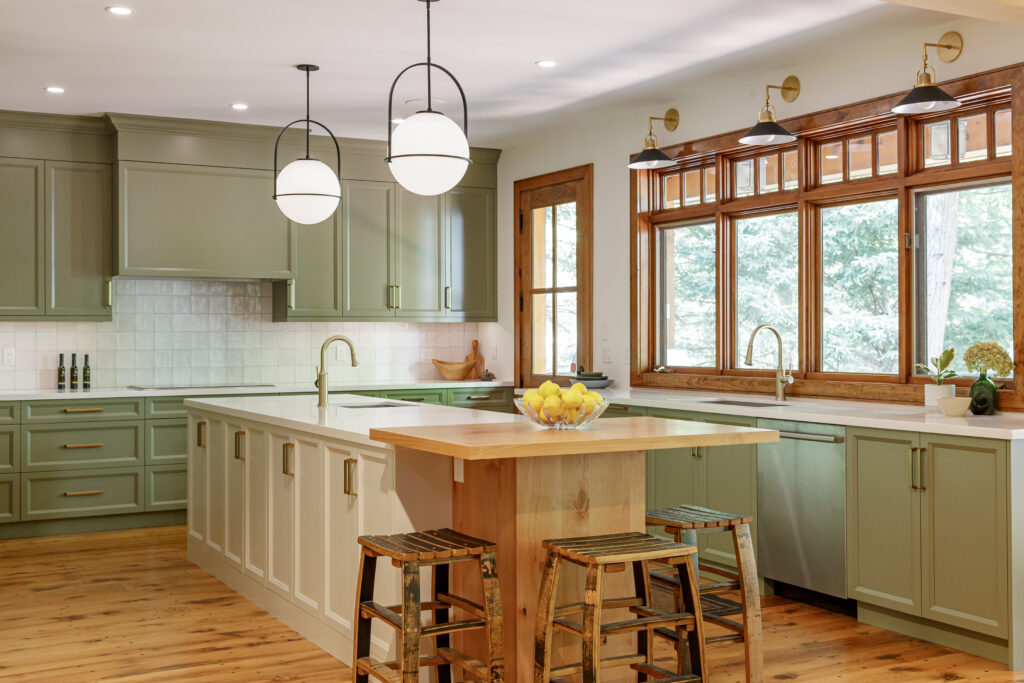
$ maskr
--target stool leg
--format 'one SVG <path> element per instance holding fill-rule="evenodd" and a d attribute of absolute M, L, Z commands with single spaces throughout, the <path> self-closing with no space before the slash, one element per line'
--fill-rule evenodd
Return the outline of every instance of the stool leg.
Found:
<path fill-rule="evenodd" d="M 675 529 L 675 542 L 697 547 L 698 542 L 698 537 L 695 529 Z M 676 605 L 676 612 L 686 611 L 683 606 L 683 589 L 680 585 L 675 591 Z M 692 555 L 695 574 L 698 578 L 699 585 L 699 563 L 697 554 Z"/>
<path fill-rule="evenodd" d="M 677 629 L 677 653 L 679 663 L 678 674 L 697 674 L 701 681 L 707 681 L 707 671 L 705 655 L 705 640 L 703 620 L 701 610 L 696 563 L 693 555 L 685 557 L 685 562 L 677 566 L 684 611 L 694 615 L 695 619 L 694 628 L 688 632 L 682 628 Z"/>
<path fill-rule="evenodd" d="M 439 603 L 438 594 L 449 593 L 449 564 L 435 564 L 432 571 L 432 600 Z M 446 663 L 437 666 L 437 683 L 452 683 L 451 664 Z M 442 634 L 435 637 L 435 653 L 438 648 L 445 648 L 450 647 L 452 637 L 448 634 Z M 449 622 L 449 609 L 436 609 L 434 613 L 434 624 Z"/>
<path fill-rule="evenodd" d="M 647 607 L 653 607 L 649 563 L 645 561 L 632 562 L 635 596 L 643 601 L 643 605 Z M 647 663 L 653 665 L 655 662 L 653 645 L 654 641 L 654 631 L 652 627 L 638 632 L 638 653 L 644 656 Z M 642 683 L 648 680 L 648 675 L 638 672 L 637 680 Z"/>
<path fill-rule="evenodd" d="M 584 596 L 582 661 L 583 683 L 600 683 L 601 677 L 600 659 L 601 633 L 602 594 L 604 571 L 604 566 L 594 564 L 587 567 L 585 590 Z"/>
<path fill-rule="evenodd" d="M 353 668 L 356 672 L 354 679 L 355 683 L 368 683 L 368 674 L 358 672 L 357 662 L 360 658 L 369 656 L 371 640 L 371 618 L 362 616 L 360 605 L 364 602 L 372 601 L 377 558 L 369 554 L 364 546 L 361 553 L 357 582 L 358 593 L 355 610 L 355 617 L 356 629 Z"/>
<path fill-rule="evenodd" d="M 401 665 L 401 683 L 419 683 L 420 644 L 422 623 L 421 625 L 420 561 L 408 561 L 403 564 L 402 591 L 402 628 L 400 661 Z"/>
<path fill-rule="evenodd" d="M 484 553 L 480 559 L 480 565 L 483 587 L 484 604 L 486 616 L 486 622 L 485 631 L 488 644 L 488 655 L 489 683 L 504 683 L 505 677 L 503 620 L 498 577 L 496 569 L 496 558 L 494 553 Z"/>
<path fill-rule="evenodd" d="M 534 683 L 548 683 L 550 678 L 551 660 L 551 646 L 556 596 L 561 559 L 559 555 L 552 551 L 547 551 L 540 589 L 537 613 L 537 624 L 535 634 L 535 642 Z"/>
<path fill-rule="evenodd" d="M 741 587 L 742 613 L 744 629 L 744 639 L 746 674 L 748 683 L 761 683 L 764 678 L 760 595 L 754 553 L 749 527 L 746 523 L 733 526 L 733 536 Z"/>

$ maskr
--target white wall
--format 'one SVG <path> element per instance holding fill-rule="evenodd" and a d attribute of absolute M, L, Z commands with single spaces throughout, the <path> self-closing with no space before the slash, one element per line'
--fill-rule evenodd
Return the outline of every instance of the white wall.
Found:
<path fill-rule="evenodd" d="M 595 367 L 606 371 L 620 387 L 629 384 L 629 193 L 628 156 L 641 148 L 648 115 L 661 115 L 670 105 L 680 110 L 681 124 L 673 134 L 656 128 L 662 146 L 745 128 L 754 123 L 766 83 L 778 83 L 791 72 L 802 80 L 802 93 L 795 103 L 776 102 L 781 119 L 907 90 L 920 63 L 921 42 L 935 42 L 945 30 L 957 30 L 964 36 L 965 50 L 958 61 L 948 65 L 933 58 L 940 81 L 1024 61 L 1024 28 L 893 6 L 882 6 L 863 17 L 737 55 L 735 59 L 637 89 L 630 106 L 595 103 L 553 116 L 543 128 L 524 131 L 499 145 L 504 149 L 498 165 L 499 292 L 499 323 L 481 331 L 486 348 L 500 347 L 500 361 L 490 363 L 498 376 L 507 377 L 513 373 L 513 181 L 586 163 L 594 163 L 594 321 Z"/>

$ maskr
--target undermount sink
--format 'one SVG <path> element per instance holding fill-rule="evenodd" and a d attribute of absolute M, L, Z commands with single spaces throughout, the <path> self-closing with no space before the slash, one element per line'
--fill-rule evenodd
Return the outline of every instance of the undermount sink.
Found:
<path fill-rule="evenodd" d="M 747 407 L 761 407 L 780 408 L 787 407 L 791 404 L 780 402 L 761 402 L 726 399 L 711 399 L 706 401 L 700 401 L 703 403 L 713 403 L 717 404 Z"/>
<path fill-rule="evenodd" d="M 237 389 L 268 388 L 276 386 L 272 384 L 217 384 L 215 385 L 191 385 L 169 386 L 147 386 L 129 385 L 126 389 L 138 391 L 150 391 L 189 390 L 214 389 Z"/>
<path fill-rule="evenodd" d="M 387 408 L 394 407 L 409 407 L 416 404 L 392 403 L 377 403 L 355 404 L 333 404 L 337 407 L 351 409 Z"/>

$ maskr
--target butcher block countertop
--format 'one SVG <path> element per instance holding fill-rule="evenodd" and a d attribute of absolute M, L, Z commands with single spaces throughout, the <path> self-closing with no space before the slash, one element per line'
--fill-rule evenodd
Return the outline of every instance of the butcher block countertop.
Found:
<path fill-rule="evenodd" d="M 647 417 L 598 419 L 581 429 L 573 430 L 544 429 L 526 421 L 485 424 L 464 424 L 375 428 L 368 433 L 371 440 L 408 448 L 471 460 L 482 460 L 576 454 L 777 442 L 780 434 L 774 430 Z"/>

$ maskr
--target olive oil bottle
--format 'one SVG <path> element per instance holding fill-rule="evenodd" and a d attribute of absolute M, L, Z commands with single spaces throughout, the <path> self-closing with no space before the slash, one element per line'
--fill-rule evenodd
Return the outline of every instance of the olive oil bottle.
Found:
<path fill-rule="evenodd" d="M 78 389 L 79 377 L 79 373 L 77 365 L 77 354 L 72 352 L 72 357 L 70 373 L 70 388 L 73 392 Z"/>
<path fill-rule="evenodd" d="M 59 356 L 59 363 L 57 371 L 57 387 L 58 391 L 64 391 L 66 387 L 66 372 L 64 362 L 64 355 L 62 352 Z"/>
<path fill-rule="evenodd" d="M 89 363 L 89 354 L 84 354 L 84 363 L 82 371 L 82 389 L 87 392 L 91 387 L 91 371 Z"/>

